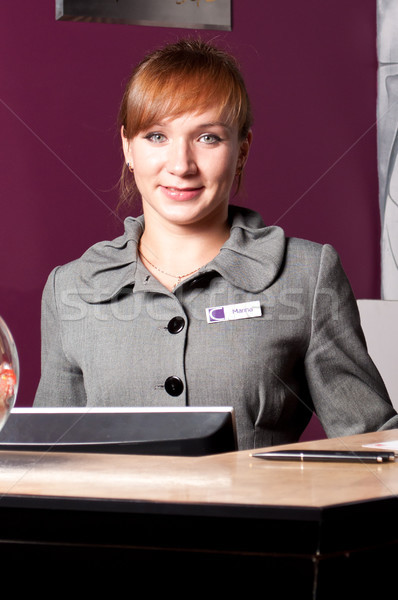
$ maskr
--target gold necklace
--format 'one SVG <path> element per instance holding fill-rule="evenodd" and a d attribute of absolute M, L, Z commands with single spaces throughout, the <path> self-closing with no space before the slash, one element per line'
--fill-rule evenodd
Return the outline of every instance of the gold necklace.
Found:
<path fill-rule="evenodd" d="M 159 268 L 155 265 L 144 255 L 143 254 L 140 248 L 139 247 L 138 251 L 141 257 L 145 259 L 146 262 L 159 272 L 175 279 L 177 279 L 177 283 L 174 285 L 173 289 L 178 286 L 182 279 L 183 279 L 197 272 L 202 267 L 199 267 L 189 273 L 182 275 L 177 275 L 171 274 Z"/>

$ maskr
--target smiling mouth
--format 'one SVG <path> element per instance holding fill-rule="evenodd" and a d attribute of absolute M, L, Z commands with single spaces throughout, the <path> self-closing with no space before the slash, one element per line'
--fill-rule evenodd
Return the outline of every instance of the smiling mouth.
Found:
<path fill-rule="evenodd" d="M 165 186 L 166 188 L 167 189 L 172 192 L 179 193 L 189 192 L 196 191 L 202 189 L 202 186 L 197 187 L 181 188 L 174 187 L 170 186 Z"/>
<path fill-rule="evenodd" d="M 180 188 L 172 186 L 162 186 L 163 192 L 165 194 L 171 198 L 175 200 L 190 200 L 195 198 L 203 190 L 203 186 L 196 187 L 192 187 Z"/>

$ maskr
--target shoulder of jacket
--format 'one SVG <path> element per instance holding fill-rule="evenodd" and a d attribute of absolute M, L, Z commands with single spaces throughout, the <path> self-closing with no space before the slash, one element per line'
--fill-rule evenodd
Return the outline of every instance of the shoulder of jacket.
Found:
<path fill-rule="evenodd" d="M 334 247 L 328 243 L 320 243 L 305 239 L 292 237 L 286 237 L 286 254 L 290 256 L 298 256 L 303 259 L 312 260 L 320 260 L 325 256 L 338 256 L 338 254 Z"/>

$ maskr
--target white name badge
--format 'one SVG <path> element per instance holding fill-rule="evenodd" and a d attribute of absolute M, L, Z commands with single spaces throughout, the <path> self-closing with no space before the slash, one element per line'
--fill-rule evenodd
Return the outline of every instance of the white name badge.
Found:
<path fill-rule="evenodd" d="M 207 322 L 211 323 L 234 320 L 261 316 L 261 307 L 259 301 L 252 301 L 243 303 L 207 308 L 206 311 Z"/>

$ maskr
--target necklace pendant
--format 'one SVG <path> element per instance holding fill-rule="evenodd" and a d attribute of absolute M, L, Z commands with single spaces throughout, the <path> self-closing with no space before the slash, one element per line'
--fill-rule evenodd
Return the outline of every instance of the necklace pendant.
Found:
<path fill-rule="evenodd" d="M 141 257 L 142 258 L 157 271 L 163 274 L 178 280 L 177 281 L 176 284 L 172 287 L 173 292 L 175 288 L 180 284 L 182 280 L 199 271 L 201 267 L 196 268 L 196 269 L 189 273 L 181 275 L 174 275 L 167 272 L 161 269 L 155 265 L 147 258 L 142 254 L 140 247 L 138 247 L 138 251 Z"/>

